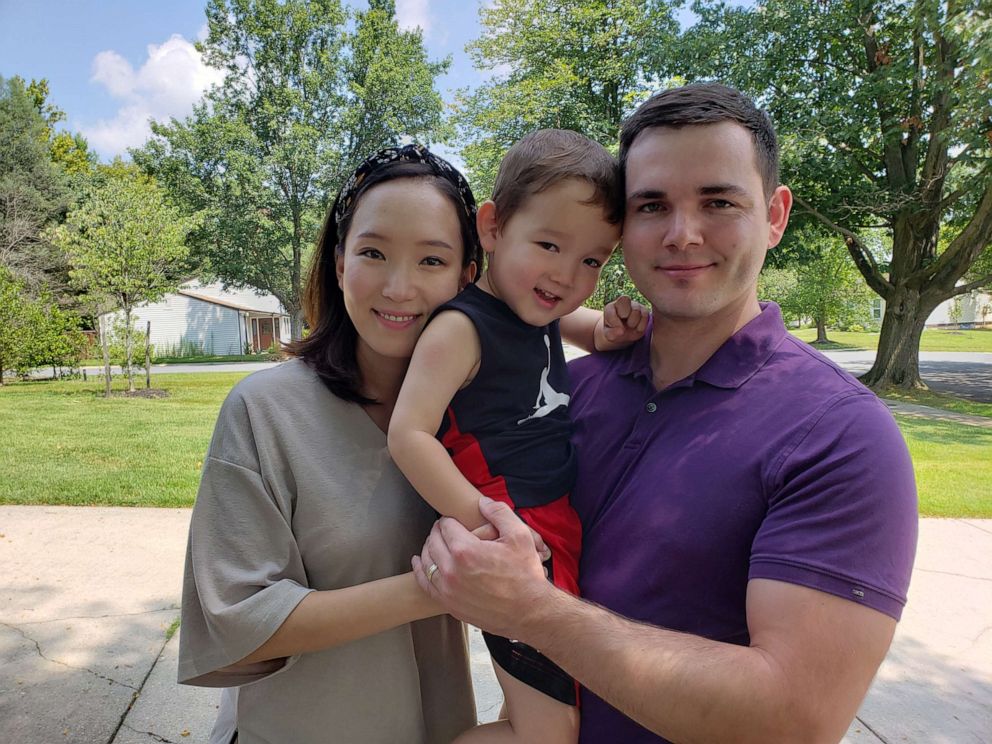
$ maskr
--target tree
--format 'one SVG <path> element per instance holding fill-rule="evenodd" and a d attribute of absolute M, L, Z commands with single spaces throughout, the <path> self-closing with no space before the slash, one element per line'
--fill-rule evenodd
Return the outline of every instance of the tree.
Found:
<path fill-rule="evenodd" d="M 134 391 L 133 373 L 131 369 L 132 347 L 130 332 L 132 311 L 138 304 L 155 301 L 177 286 L 180 280 L 175 271 L 189 252 L 183 240 L 197 222 L 166 201 L 165 194 L 153 179 L 118 161 L 102 170 L 100 183 L 81 206 L 71 212 L 65 224 L 53 232 L 54 241 L 66 251 L 72 266 L 71 276 L 75 284 L 99 299 L 108 298 L 125 313 L 125 344 L 128 373 L 128 391 Z"/>
<path fill-rule="evenodd" d="M 0 385 L 4 385 L 4 373 L 8 370 L 15 369 L 24 340 L 26 309 L 23 283 L 16 279 L 9 270 L 0 265 Z"/>
<path fill-rule="evenodd" d="M 695 4 L 702 21 L 687 34 L 669 72 L 681 72 L 694 79 L 721 78 L 766 102 L 783 135 L 784 175 L 796 193 L 798 210 L 841 236 L 865 281 L 887 303 L 874 367 L 861 379 L 877 389 L 923 387 L 919 372 L 919 343 L 926 319 L 940 302 L 992 283 L 992 271 L 971 272 L 992 249 L 992 12 L 986 0 L 849 0 L 813 3 L 802 0 L 769 0 L 746 10 L 704 0 Z M 891 239 L 891 259 L 886 266 L 874 258 L 864 234 L 882 227 Z"/>
<path fill-rule="evenodd" d="M 842 240 L 832 235 L 824 235 L 822 229 L 808 228 L 801 231 L 801 239 L 813 252 L 811 257 L 786 269 L 769 269 L 765 271 L 759 284 L 763 298 L 775 300 L 782 308 L 784 316 L 799 320 L 812 319 L 817 329 L 816 344 L 828 343 L 827 326 L 840 327 L 863 324 L 870 314 L 872 292 L 864 283 Z"/>
<path fill-rule="evenodd" d="M 356 14 L 354 32 L 348 31 L 348 15 L 337 0 L 210 0 L 207 7 L 209 37 L 198 46 L 207 63 L 226 72 L 223 84 L 212 90 L 187 120 L 153 124 L 154 138 L 133 157 L 147 172 L 155 175 L 179 202 L 206 215 L 203 224 L 191 237 L 192 248 L 208 272 L 235 286 L 253 286 L 274 294 L 290 314 L 293 338 L 302 337 L 302 270 L 331 196 L 360 159 L 406 135 L 428 143 L 443 134 L 442 101 L 434 87 L 434 79 L 448 64 L 427 62 L 420 32 L 399 31 L 393 1 L 372 0 L 367 11 Z"/>
<path fill-rule="evenodd" d="M 59 168 L 53 163 L 49 149 L 49 124 L 37 109 L 38 84 L 26 87 L 20 77 L 0 79 L 0 265 L 22 280 L 26 291 L 36 293 L 40 288 L 57 280 L 65 262 L 44 237 L 44 227 L 64 214 L 67 202 L 67 195 Z"/>
<path fill-rule="evenodd" d="M 435 89 L 436 78 L 447 71 L 450 61 L 432 62 L 428 60 L 420 31 L 401 32 L 398 28 L 394 0 L 370 0 L 368 10 L 357 14 L 356 31 L 349 40 L 350 54 L 346 59 L 345 66 L 349 102 L 342 117 L 341 128 L 344 138 L 345 168 L 349 170 L 363 159 L 384 146 L 396 142 L 400 135 L 421 136 L 436 141 L 443 140 L 449 133 L 442 116 L 443 103 Z"/>
<path fill-rule="evenodd" d="M 0 267 L 0 385 L 3 384 L 4 373 L 11 370 L 23 375 L 36 366 L 51 365 L 54 369 L 76 364 L 81 357 L 86 340 L 79 328 L 80 320 L 76 314 L 61 310 L 50 295 L 44 294 L 36 300 L 26 295 L 24 283 L 15 277 L 6 269 Z"/>
<path fill-rule="evenodd" d="M 679 30 L 671 9 L 681 4 L 649 0 L 498 0 L 480 9 L 482 36 L 467 47 L 477 68 L 496 71 L 491 80 L 472 93 L 460 92 L 458 122 L 464 144 L 461 152 L 479 195 L 489 195 L 502 154 L 526 133 L 538 128 L 552 127 L 577 130 L 615 150 L 621 120 L 647 94 L 651 86 L 651 71 L 659 66 L 658 60 Z"/>
<path fill-rule="evenodd" d="M 76 366 L 83 356 L 86 346 L 86 340 L 80 328 L 80 318 L 76 313 L 60 309 L 51 294 L 43 293 L 38 299 L 25 301 L 23 319 L 25 325 L 20 347 L 12 366 L 20 375 L 26 375 L 30 370 L 45 366 L 52 367 L 53 377 L 58 377 L 62 368 Z"/>

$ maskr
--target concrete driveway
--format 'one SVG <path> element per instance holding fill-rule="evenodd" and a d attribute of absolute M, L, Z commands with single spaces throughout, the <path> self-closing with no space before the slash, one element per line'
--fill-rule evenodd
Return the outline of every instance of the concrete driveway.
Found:
<path fill-rule="evenodd" d="M 166 636 L 179 614 L 178 607 L 189 509 L 0 506 L 0 742 L 22 744 L 136 744 L 205 742 L 217 712 L 218 690 L 176 685 L 178 636 Z M 921 521 L 921 536 L 908 605 L 891 650 L 844 741 L 849 744 L 990 742 L 992 719 L 992 520 L 926 520 Z M 500 707 L 500 695 L 477 632 L 473 632 L 473 674 L 480 720 L 493 720 Z"/>

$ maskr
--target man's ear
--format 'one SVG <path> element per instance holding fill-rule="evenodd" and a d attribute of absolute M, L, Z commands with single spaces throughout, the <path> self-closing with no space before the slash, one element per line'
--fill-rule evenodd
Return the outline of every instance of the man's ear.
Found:
<path fill-rule="evenodd" d="M 781 240 L 787 227 L 793 201 L 793 197 L 788 186 L 780 185 L 775 190 L 769 203 L 769 219 L 770 227 L 768 248 L 774 248 Z"/>
<path fill-rule="evenodd" d="M 496 204 L 491 200 L 487 200 L 478 207 L 477 214 L 477 228 L 481 244 L 486 254 L 492 253 L 499 235 L 499 226 L 497 221 Z"/>
<path fill-rule="evenodd" d="M 340 287 L 343 291 L 342 280 L 344 268 L 344 259 L 343 255 L 339 254 L 335 256 L 336 273 L 339 289 Z"/>

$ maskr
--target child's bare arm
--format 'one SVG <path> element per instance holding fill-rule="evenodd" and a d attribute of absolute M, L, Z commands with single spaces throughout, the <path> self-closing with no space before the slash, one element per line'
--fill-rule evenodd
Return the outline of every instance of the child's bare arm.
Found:
<path fill-rule="evenodd" d="M 603 312 L 581 306 L 559 320 L 559 326 L 562 337 L 566 342 L 587 352 L 592 352 L 596 350 L 595 341 L 597 328 L 603 321 Z"/>
<path fill-rule="evenodd" d="M 649 311 L 646 307 L 626 296 L 620 296 L 605 307 L 603 312 L 581 307 L 560 319 L 560 328 L 562 336 L 567 342 L 588 352 L 597 351 L 608 351 L 626 347 L 643 337 L 646 327 Z"/>
<path fill-rule="evenodd" d="M 479 493 L 457 469 L 445 448 L 435 437 L 449 403 L 459 389 L 476 374 L 481 354 L 479 339 L 472 322 L 462 313 L 453 311 L 440 314 L 426 328 L 417 344 L 391 419 L 388 434 L 388 445 L 394 461 L 425 500 L 443 515 L 453 517 L 471 530 L 485 523 L 478 509 Z"/>

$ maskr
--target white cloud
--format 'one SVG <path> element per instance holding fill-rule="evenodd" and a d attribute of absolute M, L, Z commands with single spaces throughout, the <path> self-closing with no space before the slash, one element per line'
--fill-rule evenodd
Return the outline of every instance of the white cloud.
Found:
<path fill-rule="evenodd" d="M 96 151 L 106 157 L 124 154 L 127 148 L 142 145 L 150 134 L 149 119 L 167 120 L 171 117 L 186 117 L 209 86 L 222 80 L 223 73 L 206 66 L 192 44 L 180 35 L 175 34 L 161 44 L 149 44 L 147 58 L 137 71 L 117 52 L 110 50 L 100 52 L 93 60 L 91 81 L 103 85 L 113 97 L 122 100 L 115 117 L 80 128 Z"/>
<path fill-rule="evenodd" d="M 408 29 L 421 28 L 426 36 L 430 31 L 432 26 L 428 0 L 396 0 L 396 18 L 401 29 Z"/>

